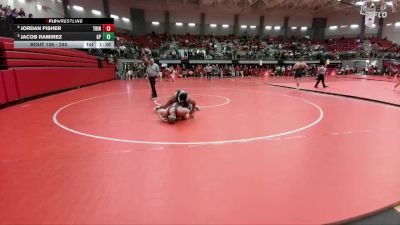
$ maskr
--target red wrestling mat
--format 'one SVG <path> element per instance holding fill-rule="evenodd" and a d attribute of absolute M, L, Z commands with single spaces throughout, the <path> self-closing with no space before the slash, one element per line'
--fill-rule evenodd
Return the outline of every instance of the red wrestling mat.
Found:
<path fill-rule="evenodd" d="M 175 89 L 184 88 L 203 108 L 193 119 L 171 125 L 160 122 L 153 111 L 155 105 L 150 99 L 149 84 L 143 80 L 108 82 L 35 100 L 0 110 L 0 200 L 0 224 L 235 224 L 323 224 L 354 219 L 400 202 L 398 171 L 400 170 L 400 142 L 398 136 L 400 129 L 399 108 L 375 103 L 333 96 L 328 96 L 252 83 L 262 83 L 262 79 L 215 79 L 210 82 L 204 79 L 180 79 L 174 83 L 170 82 L 157 83 L 161 104 Z"/>
<path fill-rule="evenodd" d="M 369 80 L 382 81 L 391 82 L 395 82 L 397 81 L 396 77 L 392 76 L 388 77 L 386 77 L 382 75 L 360 75 L 357 74 L 353 75 L 338 75 L 334 76 L 337 78 L 341 78 L 358 79 L 364 79 Z"/>
<path fill-rule="evenodd" d="M 300 86 L 301 89 L 314 91 L 318 92 L 329 93 L 352 96 L 364 98 L 400 105 L 400 86 L 394 91 L 392 90 L 395 85 L 400 79 L 400 78 L 376 78 L 369 76 L 355 76 L 333 77 L 327 77 L 325 82 L 328 88 L 322 88 L 321 81 L 318 88 L 314 88 L 315 82 L 316 82 L 315 78 L 306 77 L 302 79 Z M 268 84 L 295 88 L 296 86 L 295 80 L 291 77 L 271 77 L 266 80 Z"/>

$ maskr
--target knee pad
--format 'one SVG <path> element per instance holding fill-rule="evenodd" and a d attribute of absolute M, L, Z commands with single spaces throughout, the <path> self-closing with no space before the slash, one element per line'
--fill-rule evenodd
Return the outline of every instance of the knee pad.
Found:
<path fill-rule="evenodd" d="M 170 124 L 174 124 L 176 121 L 176 115 L 169 115 L 168 118 L 168 123 Z"/>

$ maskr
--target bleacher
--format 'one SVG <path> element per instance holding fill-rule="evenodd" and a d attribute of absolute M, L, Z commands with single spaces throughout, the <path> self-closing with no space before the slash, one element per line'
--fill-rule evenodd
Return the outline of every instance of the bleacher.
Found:
<path fill-rule="evenodd" d="M 91 84 L 114 79 L 115 77 L 115 65 L 108 64 L 105 60 L 101 61 L 85 52 L 71 49 L 14 49 L 14 40 L 9 38 L 0 38 L 0 104 L 11 102 L 22 99 L 63 90 Z"/>
<path fill-rule="evenodd" d="M 397 53 L 400 51 L 400 47 L 392 42 L 386 39 L 382 39 L 372 38 L 370 40 L 373 47 L 375 51 L 380 52 L 386 52 Z"/>
<path fill-rule="evenodd" d="M 360 44 L 358 43 L 356 38 L 339 38 L 341 39 L 334 40 L 334 42 L 333 43 L 329 43 L 328 47 L 327 45 L 329 51 L 338 52 L 349 51 L 353 51 L 357 50 L 358 47 L 359 49 Z"/>

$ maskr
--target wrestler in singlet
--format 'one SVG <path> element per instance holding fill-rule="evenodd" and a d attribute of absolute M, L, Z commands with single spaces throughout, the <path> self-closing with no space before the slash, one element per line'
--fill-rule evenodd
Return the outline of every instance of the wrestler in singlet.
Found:
<path fill-rule="evenodd" d="M 156 109 L 159 114 L 161 120 L 168 122 L 172 124 L 176 122 L 176 120 L 183 119 L 187 119 L 189 118 L 191 114 L 193 114 L 195 110 L 199 110 L 199 108 L 194 100 L 189 98 L 189 96 L 187 92 L 183 90 L 177 90 L 170 98 L 165 104 L 158 107 Z"/>
<path fill-rule="evenodd" d="M 307 70 L 309 68 L 307 64 L 305 63 L 303 59 L 302 59 L 294 65 L 292 69 L 294 72 L 295 70 L 294 78 L 296 79 L 297 89 L 299 89 L 300 84 L 300 80 L 303 75 L 305 74 L 305 70 Z"/>

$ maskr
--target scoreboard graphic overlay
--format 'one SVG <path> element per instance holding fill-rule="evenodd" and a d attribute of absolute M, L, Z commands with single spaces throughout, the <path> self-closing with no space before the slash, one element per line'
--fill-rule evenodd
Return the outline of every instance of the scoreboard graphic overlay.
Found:
<path fill-rule="evenodd" d="M 110 49 L 114 48 L 114 18 L 70 18 L 66 19 L 60 18 L 41 18 L 35 18 L 33 19 L 16 19 L 14 25 L 15 32 L 14 33 L 14 48 L 63 48 L 86 49 L 92 49 L 97 48 L 106 49 Z"/>

